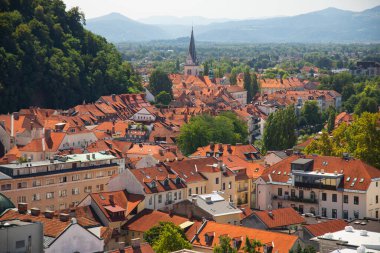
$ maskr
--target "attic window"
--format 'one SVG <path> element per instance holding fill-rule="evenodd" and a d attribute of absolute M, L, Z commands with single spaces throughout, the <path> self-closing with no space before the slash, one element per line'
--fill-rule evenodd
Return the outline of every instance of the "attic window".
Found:
<path fill-rule="evenodd" d="M 164 187 L 165 186 L 168 186 L 169 184 L 168 179 L 165 179 L 163 182 Z"/>
<path fill-rule="evenodd" d="M 350 181 L 350 177 L 349 176 L 346 180 L 348 183 Z"/>
<path fill-rule="evenodd" d="M 176 184 L 180 184 L 181 180 L 178 176 L 175 181 Z"/>
<path fill-rule="evenodd" d="M 274 170 L 273 169 L 272 174 L 275 174 L 276 171 Z"/>
<path fill-rule="evenodd" d="M 360 183 L 363 183 L 364 182 L 364 178 L 361 178 L 360 181 Z"/>
<path fill-rule="evenodd" d="M 156 188 L 156 182 L 154 181 L 153 180 L 150 184 L 151 188 Z"/>
<path fill-rule="evenodd" d="M 256 167 L 255 172 L 258 172 L 259 170 L 259 168 L 257 168 Z"/>
<path fill-rule="evenodd" d="M 281 175 L 281 171 L 278 171 L 278 175 Z"/>

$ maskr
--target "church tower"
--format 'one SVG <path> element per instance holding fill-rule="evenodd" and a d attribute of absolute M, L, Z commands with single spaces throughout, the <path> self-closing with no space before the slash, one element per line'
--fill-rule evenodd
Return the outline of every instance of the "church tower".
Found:
<path fill-rule="evenodd" d="M 193 75 L 198 76 L 199 74 L 199 67 L 196 55 L 195 44 L 193 30 L 193 28 L 192 28 L 190 41 L 188 53 L 186 60 L 186 62 L 184 68 L 184 74 L 187 75 Z"/>

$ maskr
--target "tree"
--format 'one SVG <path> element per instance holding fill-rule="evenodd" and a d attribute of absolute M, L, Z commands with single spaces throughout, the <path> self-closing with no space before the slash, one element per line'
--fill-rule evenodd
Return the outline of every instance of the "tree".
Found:
<path fill-rule="evenodd" d="M 203 64 L 204 68 L 204 75 L 207 76 L 209 75 L 209 65 L 207 61 Z"/>
<path fill-rule="evenodd" d="M 179 229 L 172 226 L 173 225 L 165 224 L 160 232 L 159 237 L 154 241 L 153 246 L 154 251 L 158 253 L 167 253 L 177 251 L 183 249 L 191 249 L 192 245 L 184 238 L 178 230 Z"/>
<path fill-rule="evenodd" d="M 238 68 L 234 67 L 235 68 L 232 68 L 230 76 L 230 81 L 231 85 L 236 85 L 237 81 L 238 70 L 239 72 Z"/>
<path fill-rule="evenodd" d="M 359 115 L 360 115 L 364 112 L 370 112 L 374 113 L 378 111 L 378 105 L 375 99 L 374 99 L 370 97 L 362 97 L 359 101 L 357 105 L 355 107 L 355 113 Z"/>
<path fill-rule="evenodd" d="M 171 222 L 159 222 L 159 225 L 154 226 L 144 233 L 144 240 L 150 244 L 151 245 L 152 245 L 159 239 L 162 232 L 165 226 L 169 226 L 171 227 L 179 233 L 183 239 L 186 239 L 185 233 L 184 233 L 183 229 L 182 229 Z"/>
<path fill-rule="evenodd" d="M 247 235 L 246 237 L 245 245 L 244 250 L 244 252 L 249 253 L 259 253 L 261 252 L 260 249 L 263 245 L 259 240 L 255 239 L 250 240 Z"/>
<path fill-rule="evenodd" d="M 219 239 L 219 244 L 215 246 L 214 247 L 213 252 L 216 253 L 236 253 L 238 252 L 237 249 L 236 249 L 231 246 L 231 238 L 230 238 L 227 236 L 220 236 Z"/>
<path fill-rule="evenodd" d="M 177 74 L 180 70 L 180 64 L 179 59 L 176 60 L 176 66 L 175 64 L 176 68 L 175 66 L 176 70 Z"/>
<path fill-rule="evenodd" d="M 168 74 L 161 70 L 157 69 L 152 72 L 152 73 L 149 79 L 149 91 L 155 96 L 159 94 L 160 92 L 165 91 L 170 94 L 172 94 L 172 83 L 168 76 Z"/>
<path fill-rule="evenodd" d="M 289 106 L 284 109 L 280 109 L 275 112 L 270 114 L 265 125 L 263 137 L 264 152 L 271 150 L 282 150 L 290 148 L 295 145 L 297 140 L 295 131 L 296 127 L 296 118 L 294 110 L 294 106 Z"/>
<path fill-rule="evenodd" d="M 361 160 L 380 169 L 380 133 L 377 123 L 380 119 L 380 113 L 373 113 L 364 112 L 360 117 L 356 115 L 354 117 L 354 121 L 349 125 L 343 123 L 336 129 L 332 131 L 332 138 L 325 132 L 323 132 L 319 139 L 315 140 L 305 148 L 305 152 L 309 154 L 313 153 L 331 156 L 342 156 L 343 153 L 348 153 Z"/>
<path fill-rule="evenodd" d="M 253 96 L 253 92 L 251 76 L 249 70 L 249 68 L 246 68 L 244 72 L 244 88 L 247 92 L 247 101 L 249 104 L 252 100 Z"/>
<path fill-rule="evenodd" d="M 254 97 L 260 90 L 259 85 L 256 74 L 254 72 L 252 75 L 252 93 Z"/>
<path fill-rule="evenodd" d="M 335 110 L 331 109 L 333 110 L 329 110 L 329 115 L 328 119 L 327 128 L 328 133 L 330 133 L 334 130 L 335 126 L 335 119 L 336 115 Z"/>
<path fill-rule="evenodd" d="M 306 101 L 301 110 L 301 117 L 303 117 L 306 121 L 306 125 L 309 126 L 316 126 L 317 124 L 321 124 L 321 114 L 319 110 L 319 108 L 316 101 Z"/>
<path fill-rule="evenodd" d="M 156 102 L 159 104 L 165 105 L 169 105 L 170 101 L 171 103 L 172 98 L 170 94 L 171 93 L 169 93 L 165 91 L 161 91 L 156 97 Z"/>

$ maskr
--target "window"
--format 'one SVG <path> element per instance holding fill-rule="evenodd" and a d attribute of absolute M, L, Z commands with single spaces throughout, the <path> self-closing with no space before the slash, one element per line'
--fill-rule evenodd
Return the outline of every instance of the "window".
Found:
<path fill-rule="evenodd" d="M 36 187 L 41 186 L 41 181 L 39 180 L 34 180 L 32 184 L 33 187 Z"/>
<path fill-rule="evenodd" d="M 326 193 L 322 193 L 322 201 L 326 201 L 327 199 L 327 194 Z M 326 217 L 325 215 L 324 217 Z"/>
<path fill-rule="evenodd" d="M 278 202 L 278 208 L 282 208 L 282 202 Z"/>
<path fill-rule="evenodd" d="M 231 189 L 232 187 L 232 182 L 229 182 L 228 188 Z"/>
<path fill-rule="evenodd" d="M 67 191 L 65 190 L 59 190 L 59 197 L 66 197 L 67 195 Z"/>
<path fill-rule="evenodd" d="M 225 190 L 225 183 L 223 183 L 222 186 L 222 190 Z"/>
<path fill-rule="evenodd" d="M 103 177 L 104 176 L 103 171 L 98 171 L 100 172 L 96 172 L 96 177 Z"/>
<path fill-rule="evenodd" d="M 177 192 L 174 192 L 174 200 L 177 200 Z"/>
<path fill-rule="evenodd" d="M 181 193 L 181 192 L 179 192 L 178 199 L 181 200 L 181 196 L 182 198 Z"/>
<path fill-rule="evenodd" d="M 337 194 L 332 194 L 332 202 L 337 202 Z M 333 208 L 333 210 L 334 210 L 334 209 Z"/>
<path fill-rule="evenodd" d="M 295 189 L 291 189 L 291 197 L 294 198 L 295 196 Z"/>
<path fill-rule="evenodd" d="M 215 180 L 215 184 L 219 184 L 219 179 L 218 176 Z"/>
<path fill-rule="evenodd" d="M 24 248 L 25 246 L 25 241 L 23 240 L 19 240 L 21 241 L 16 241 L 16 246 L 15 244 L 16 249 Z"/>
<path fill-rule="evenodd" d="M 52 177 L 51 179 L 47 179 L 46 181 L 46 185 L 49 185 L 54 184 L 54 180 Z"/>
<path fill-rule="evenodd" d="M 379 196 L 377 195 L 376 194 L 375 201 L 376 204 L 379 203 Z"/>
<path fill-rule="evenodd" d="M 111 176 L 115 174 L 115 170 L 109 170 L 108 172 L 108 176 Z"/>
<path fill-rule="evenodd" d="M 378 219 L 379 217 L 379 211 L 377 209 L 375 212 L 375 218 Z"/>
<path fill-rule="evenodd" d="M 32 201 L 37 201 L 41 200 L 40 194 L 38 193 L 34 194 L 32 196 Z"/>
<path fill-rule="evenodd" d="M 196 188 L 195 191 L 196 189 L 196 194 L 198 194 L 198 187 L 196 187 Z"/>
<path fill-rule="evenodd" d="M 20 203 L 26 203 L 26 196 L 18 196 L 17 198 L 17 202 Z"/>
<path fill-rule="evenodd" d="M 348 219 L 348 210 L 343 210 L 343 219 Z"/>
<path fill-rule="evenodd" d="M 59 183 L 63 183 L 67 182 L 67 178 L 65 175 L 64 177 L 60 177 L 59 179 Z"/>
<path fill-rule="evenodd" d="M 4 184 L 2 185 L 1 186 L 1 191 L 11 190 L 12 186 L 11 188 L 11 184 Z"/>
<path fill-rule="evenodd" d="M 27 188 L 27 182 L 21 182 L 17 184 L 17 187 L 18 189 L 23 188 Z"/>
<path fill-rule="evenodd" d="M 299 211 L 302 215 L 304 212 L 304 206 L 303 205 L 299 205 Z"/>
<path fill-rule="evenodd" d="M 85 179 L 91 179 L 92 177 L 92 173 L 86 173 L 85 175 Z"/>
<path fill-rule="evenodd" d="M 162 195 L 158 195 L 158 203 L 162 203 Z"/>
<path fill-rule="evenodd" d="M 152 205 L 152 195 L 149 199 L 149 205 Z"/>
<path fill-rule="evenodd" d="M 79 188 L 77 187 L 75 188 L 73 188 L 72 191 L 72 195 L 78 195 L 79 193 Z"/>
<path fill-rule="evenodd" d="M 326 208 L 322 208 L 322 217 L 327 217 L 327 209 Z"/>
<path fill-rule="evenodd" d="M 359 197 L 358 196 L 354 196 L 354 205 L 359 205 Z"/>
<path fill-rule="evenodd" d="M 347 203 L 348 205 L 349 199 L 348 195 L 344 195 L 343 197 L 343 201 L 346 205 Z"/>
<path fill-rule="evenodd" d="M 278 196 L 282 196 L 282 188 L 278 188 Z"/>
<path fill-rule="evenodd" d="M 192 190 L 193 189 L 189 188 L 188 193 L 189 196 L 193 195 L 192 194 Z"/>
<path fill-rule="evenodd" d="M 357 219 L 359 218 L 359 212 L 358 211 L 354 211 L 354 218 Z"/>
<path fill-rule="evenodd" d="M 304 198 L 304 194 L 303 190 L 300 190 L 299 193 L 299 199 L 303 199 Z"/>
<path fill-rule="evenodd" d="M 50 192 L 46 193 L 46 199 L 50 199 L 54 198 L 54 192 Z"/>
<path fill-rule="evenodd" d="M 97 192 L 98 191 L 103 191 L 104 189 L 104 185 L 102 184 L 98 185 L 96 187 Z"/>
<path fill-rule="evenodd" d="M 80 175 L 78 174 L 72 176 L 72 181 L 76 181 L 80 180 Z"/>
<path fill-rule="evenodd" d="M 332 209 L 332 218 L 336 219 L 337 217 L 337 209 Z"/>
<path fill-rule="evenodd" d="M 91 193 L 92 191 L 92 186 L 85 186 L 84 191 L 86 193 Z"/>

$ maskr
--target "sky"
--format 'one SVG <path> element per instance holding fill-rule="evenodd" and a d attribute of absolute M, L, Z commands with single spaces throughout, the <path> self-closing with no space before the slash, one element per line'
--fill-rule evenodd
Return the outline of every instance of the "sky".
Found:
<path fill-rule="evenodd" d="M 153 16 L 175 16 L 179 17 L 188 16 L 200 16 L 210 18 L 221 18 L 234 19 L 257 18 L 283 16 L 291 16 L 332 7 L 347 10 L 360 11 L 380 5 L 380 0 L 185 0 L 90 0 L 63 0 L 69 8 L 77 6 L 84 12 L 87 19 L 108 14 L 112 12 L 117 12 L 136 20 Z"/>

